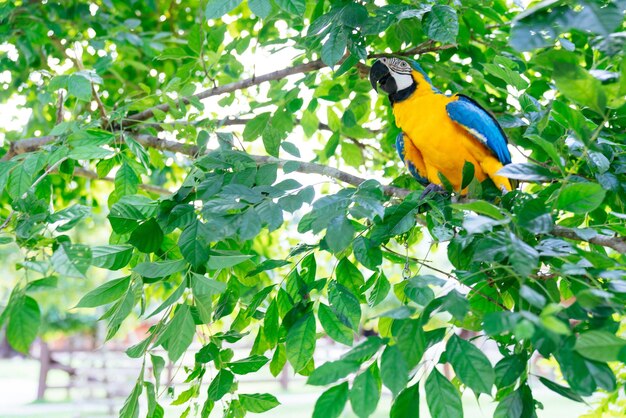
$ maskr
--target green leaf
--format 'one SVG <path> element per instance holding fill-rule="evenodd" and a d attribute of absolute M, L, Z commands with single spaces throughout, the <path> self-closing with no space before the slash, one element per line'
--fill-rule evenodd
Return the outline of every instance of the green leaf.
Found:
<path fill-rule="evenodd" d="M 329 300 L 334 311 L 342 322 L 357 332 L 359 328 L 361 316 L 361 310 L 359 302 L 353 294 L 351 294 L 349 290 L 343 286 L 333 282 L 329 286 Z"/>
<path fill-rule="evenodd" d="M 276 4 L 281 8 L 289 13 L 302 16 L 306 9 L 305 0 L 275 0 Z"/>
<path fill-rule="evenodd" d="M 207 233 L 204 224 L 199 221 L 195 221 L 190 224 L 181 234 L 178 241 L 178 245 L 184 258 L 196 269 L 206 263 L 209 259 L 209 248 L 210 246 L 206 239 Z"/>
<path fill-rule="evenodd" d="M 35 300 L 29 296 L 22 296 L 14 302 L 11 312 L 6 330 L 6 338 L 10 345 L 16 350 L 23 353 L 28 354 L 30 346 L 37 336 L 41 322 L 41 315 L 39 306 Z"/>
<path fill-rule="evenodd" d="M 626 345 L 626 340 L 618 337 L 614 334 L 610 332 L 602 330 L 593 330 L 582 333 L 576 341 L 574 349 L 583 356 L 592 360 L 603 362 L 622 360 L 626 359 L 624 356 L 620 356 L 620 352 Z"/>
<path fill-rule="evenodd" d="M 125 234 L 131 232 L 139 226 L 139 222 L 146 219 L 154 214 L 156 207 L 153 201 L 146 197 L 142 196 L 126 196 L 122 198 L 111 207 L 108 217 L 114 231 L 119 234 Z"/>
<path fill-rule="evenodd" d="M 452 314 L 455 319 L 462 321 L 470 310 L 470 303 L 465 296 L 461 294 L 456 290 L 452 289 L 449 293 L 442 297 L 442 302 L 441 309 L 446 311 Z"/>
<path fill-rule="evenodd" d="M 76 245 L 60 245 L 51 257 L 51 262 L 53 267 L 59 274 L 72 277 L 84 278 L 87 270 L 91 263 L 92 258 L 91 249 L 87 246 L 75 244 Z"/>
<path fill-rule="evenodd" d="M 133 389 L 128 397 L 125 402 L 119 413 L 119 418 L 137 418 L 139 413 L 139 398 L 142 392 L 143 388 L 142 379 L 143 381 L 143 370 L 142 368 L 140 379 L 136 383 Z"/>
<path fill-rule="evenodd" d="M 283 344 L 278 344 L 275 351 L 270 364 L 270 371 L 274 377 L 278 376 L 282 370 L 287 361 L 286 352 L 285 348 Z"/>
<path fill-rule="evenodd" d="M 214 401 L 219 401 L 224 395 L 228 393 L 233 385 L 234 379 L 234 374 L 227 370 L 221 369 L 217 374 L 209 386 L 208 391 L 208 399 Z"/>
<path fill-rule="evenodd" d="M 34 179 L 32 174 L 30 174 L 25 168 L 23 163 L 12 170 L 10 174 L 9 174 L 7 191 L 10 197 L 15 200 L 20 198 L 29 190 L 32 183 Z"/>
<path fill-rule="evenodd" d="M 207 266 L 210 270 L 214 270 L 223 269 L 229 268 L 239 264 L 253 257 L 253 255 L 248 255 L 241 254 L 237 255 L 211 255 L 208 262 Z"/>
<path fill-rule="evenodd" d="M 68 80 L 68 94 L 75 97 L 79 100 L 85 101 L 87 102 L 91 101 L 92 96 L 91 83 L 88 79 L 80 75 L 72 74 Z"/>
<path fill-rule="evenodd" d="M 357 261 L 370 270 L 376 271 L 382 262 L 382 252 L 379 246 L 373 245 L 371 240 L 363 236 L 359 236 L 353 240 L 353 252 Z"/>
<path fill-rule="evenodd" d="M 159 278 L 168 276 L 183 271 L 187 264 L 184 260 L 165 260 L 167 261 L 147 262 L 138 263 L 133 270 L 136 273 L 146 278 Z"/>
<path fill-rule="evenodd" d="M 390 288 L 390 283 L 382 271 L 378 276 L 370 293 L 368 299 L 368 303 L 370 307 L 374 307 L 384 301 L 389 292 Z"/>
<path fill-rule="evenodd" d="M 335 382 L 340 379 L 344 378 L 350 374 L 355 372 L 360 368 L 361 362 L 339 360 L 337 361 L 327 362 L 314 370 L 309 377 L 307 381 L 307 385 L 320 386 L 324 386 Z"/>
<path fill-rule="evenodd" d="M 156 345 L 161 344 L 167 350 L 169 358 L 173 362 L 177 361 L 192 343 L 195 333 L 195 324 L 189 306 L 185 304 L 180 304 L 174 315 L 174 316 L 158 339 Z"/>
<path fill-rule="evenodd" d="M 271 126 L 267 126 L 264 130 L 262 134 L 262 139 L 265 149 L 270 156 L 278 157 L 281 143 L 283 136 L 281 132 Z"/>
<path fill-rule="evenodd" d="M 92 256 L 91 265 L 108 270 L 118 270 L 128 265 L 132 257 L 133 247 L 126 245 L 107 245 L 103 246 L 96 246 L 91 248 Z"/>
<path fill-rule="evenodd" d="M 297 373 L 304 369 L 312 358 L 315 349 L 316 341 L 316 326 L 314 317 L 310 312 L 299 319 L 288 331 L 286 341 L 286 352 L 288 360 Z"/>
<path fill-rule="evenodd" d="M 408 384 L 408 376 L 409 372 L 408 367 L 400 351 L 395 345 L 388 345 L 381 356 L 381 376 L 383 384 L 388 388 L 389 388 L 395 398 Z"/>
<path fill-rule="evenodd" d="M 118 197 L 129 195 L 134 195 L 138 190 L 138 186 L 140 182 L 139 177 L 133 168 L 128 164 L 124 162 L 117 172 L 115 176 L 115 192 Z"/>
<path fill-rule="evenodd" d="M 146 253 L 151 253 L 156 251 L 160 248 L 164 238 L 164 234 L 157 221 L 154 217 L 142 223 L 133 230 L 129 239 L 128 242 L 140 251 Z"/>
<path fill-rule="evenodd" d="M 475 172 L 475 168 L 473 164 L 469 162 L 465 161 L 462 172 L 462 176 L 461 189 L 462 190 L 469 186 L 469 185 L 474 178 Z"/>
<path fill-rule="evenodd" d="M 272 10 L 272 6 L 270 0 L 248 0 L 248 5 L 250 9 L 254 14 L 263 19 L 268 17 Z"/>
<path fill-rule="evenodd" d="M 362 297 L 361 288 L 364 286 L 365 282 L 363 275 L 355 265 L 346 258 L 342 258 L 337 266 L 336 272 L 337 282 L 349 290 L 353 295 L 357 295 L 357 298 Z M 361 302 L 360 298 L 358 302 Z"/>
<path fill-rule="evenodd" d="M 327 390 L 320 396 L 316 402 L 312 418 L 338 418 L 344 409 L 349 396 L 349 387 L 347 382 L 344 382 Z"/>
<path fill-rule="evenodd" d="M 497 207 L 488 202 L 478 200 L 480 201 L 476 201 L 468 203 L 454 203 L 450 205 L 452 207 L 456 209 L 461 210 L 473 211 L 479 214 L 485 215 L 497 220 L 502 220 L 506 218 L 500 211 Z"/>
<path fill-rule="evenodd" d="M 343 214 L 332 219 L 328 225 L 325 239 L 328 246 L 332 253 L 337 254 L 346 249 L 351 244 L 355 231 L 353 226 L 349 219 Z"/>
<path fill-rule="evenodd" d="M 319 306 L 318 317 L 323 328 L 330 338 L 342 344 L 351 346 L 354 338 L 354 332 L 340 321 L 332 310 L 326 304 L 320 304 Z"/>
<path fill-rule="evenodd" d="M 243 137 L 244 141 L 253 141 L 261 135 L 268 125 L 271 115 L 268 111 L 257 115 L 246 123 L 246 125 L 243 131 Z"/>
<path fill-rule="evenodd" d="M 238 397 L 240 402 L 244 409 L 250 412 L 257 413 L 262 413 L 272 409 L 281 404 L 273 395 L 266 393 L 261 394 L 259 393 L 254 394 L 239 394 Z"/>
<path fill-rule="evenodd" d="M 496 409 L 494 413 L 494 418 L 520 418 L 523 416 L 524 406 L 522 397 L 519 391 L 515 391 L 507 396 L 501 400 Z"/>
<path fill-rule="evenodd" d="M 553 172 L 541 166 L 528 163 L 512 163 L 505 166 L 495 174 L 500 175 L 512 179 L 528 181 L 548 181 L 557 177 Z"/>
<path fill-rule="evenodd" d="M 206 6 L 205 11 L 205 19 L 216 19 L 221 17 L 232 10 L 240 4 L 242 0 L 209 0 Z"/>
<path fill-rule="evenodd" d="M 444 43 L 455 43 L 459 30 L 459 24 L 456 12 L 453 8 L 445 5 L 435 5 L 424 17 L 423 21 L 427 36 L 432 40 Z"/>
<path fill-rule="evenodd" d="M 360 418 L 367 418 L 375 411 L 380 397 L 380 387 L 370 367 L 354 379 L 352 387 L 350 391 L 349 397 L 352 408 L 355 414 Z"/>
<path fill-rule="evenodd" d="M 572 184 L 567 184 L 560 192 L 558 196 L 556 205 L 558 209 L 564 210 L 579 214 L 584 214 L 593 211 L 601 205 L 607 192 L 599 184 L 593 183 L 574 183 Z"/>
<path fill-rule="evenodd" d="M 570 388 L 560 385 L 545 378 L 540 376 L 539 379 L 546 387 L 558 394 L 574 401 L 584 403 L 584 399 Z"/>
<path fill-rule="evenodd" d="M 452 383 L 435 368 L 431 372 L 425 383 L 426 398 L 430 413 L 433 417 L 442 418 L 463 418 L 463 411 L 461 398 L 457 390 Z"/>
<path fill-rule="evenodd" d="M 269 362 L 269 360 L 266 356 L 254 355 L 249 357 L 233 362 L 228 363 L 228 366 L 233 373 L 242 375 L 255 372 Z"/>
<path fill-rule="evenodd" d="M 347 361 L 354 361 L 362 363 L 366 361 L 376 354 L 385 341 L 380 338 L 381 337 L 371 336 L 366 338 L 366 340 L 362 342 L 343 355 L 342 355 L 341 359 Z"/>
<path fill-rule="evenodd" d="M 600 114 L 604 113 L 606 106 L 606 97 L 600 81 L 594 77 L 579 65 L 567 62 L 556 62 L 552 76 L 556 83 L 558 90 L 569 99 L 582 106 L 588 107 Z"/>
<path fill-rule="evenodd" d="M 334 26 L 325 42 L 322 47 L 321 56 L 322 61 L 328 66 L 332 67 L 340 61 L 344 55 L 347 46 L 348 34 L 341 26 Z"/>
<path fill-rule="evenodd" d="M 447 358 L 460 380 L 469 387 L 477 394 L 483 393 L 490 394 L 495 380 L 495 375 L 492 367 L 487 357 L 475 346 L 469 342 L 455 335 L 448 341 L 446 348 Z"/>
<path fill-rule="evenodd" d="M 507 357 L 505 357 L 498 362 L 495 367 L 495 377 L 496 375 L 495 383 L 498 388 L 503 388 L 512 385 L 522 374 L 526 368 L 526 364 L 527 362 L 525 356 L 521 355 L 514 355 Z"/>
<path fill-rule="evenodd" d="M 286 260 L 276 260 L 271 259 L 263 261 L 259 264 L 252 270 L 246 274 L 246 277 L 251 277 L 256 275 L 264 271 L 270 270 L 287 265 L 291 264 L 291 262 Z"/>
<path fill-rule="evenodd" d="M 416 384 L 405 389 L 397 396 L 391 408 L 390 414 L 390 418 L 419 418 L 420 403 L 419 382 L 416 383 Z"/>
<path fill-rule="evenodd" d="M 130 276 L 111 280 L 84 295 L 75 307 L 80 308 L 92 308 L 110 303 L 118 299 L 127 292 L 130 284 Z"/>

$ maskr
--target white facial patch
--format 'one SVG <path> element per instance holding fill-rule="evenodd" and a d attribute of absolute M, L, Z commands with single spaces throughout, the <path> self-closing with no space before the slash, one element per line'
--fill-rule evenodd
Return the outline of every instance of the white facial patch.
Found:
<path fill-rule="evenodd" d="M 397 91 L 400 91 L 410 87 L 413 83 L 412 75 L 408 74 L 401 74 L 394 72 L 396 71 L 391 71 L 391 74 L 395 81 L 397 86 Z"/>

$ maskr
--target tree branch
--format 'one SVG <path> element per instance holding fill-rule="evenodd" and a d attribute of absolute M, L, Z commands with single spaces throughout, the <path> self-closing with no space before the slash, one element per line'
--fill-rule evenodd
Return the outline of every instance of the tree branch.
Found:
<path fill-rule="evenodd" d="M 254 76 L 247 79 L 202 91 L 192 96 L 200 100 L 210 97 L 240 90 L 269 81 L 281 79 L 291 75 L 305 73 L 318 70 L 327 66 L 319 59 L 310 62 L 301 64 L 259 76 Z M 457 47 L 453 44 L 448 44 L 439 46 L 435 46 L 433 42 L 429 40 L 407 51 L 401 51 L 394 53 L 370 54 L 367 58 L 378 58 L 384 56 L 393 55 L 412 56 L 418 54 L 443 50 Z M 134 125 L 141 121 L 147 120 L 154 115 L 153 110 L 157 109 L 164 112 L 168 111 L 170 107 L 169 104 L 161 104 L 130 116 L 122 122 L 121 127 L 124 128 Z M 184 103 L 189 103 L 188 99 L 183 98 Z M 343 58 L 339 63 L 343 62 Z"/>
<path fill-rule="evenodd" d="M 276 164 L 281 168 L 288 163 L 298 163 L 298 169 L 294 171 L 306 174 L 318 174 L 330 177 L 351 185 L 358 187 L 365 179 L 322 164 L 300 161 L 283 159 L 270 156 L 248 155 L 259 164 L 268 163 Z M 550 233 L 555 236 L 583 242 L 587 242 L 610 248 L 622 254 L 626 254 L 626 240 L 622 238 L 603 235 L 599 235 L 586 240 L 578 236 L 573 229 L 557 226 Z M 147 147 L 179 153 L 190 156 L 196 156 L 199 151 L 197 146 L 176 141 L 165 140 L 151 135 L 135 135 L 136 140 Z M 55 140 L 55 136 L 45 136 L 38 138 L 30 138 L 13 142 L 9 151 L 2 160 L 10 159 L 13 155 L 34 151 Z M 390 185 L 381 187 L 386 195 L 401 198 L 405 197 L 412 191 Z M 159 191 L 154 190 L 157 194 L 164 190 Z"/>
<path fill-rule="evenodd" d="M 573 240 L 585 242 L 611 248 L 620 253 L 626 254 L 626 239 L 619 237 L 615 237 L 604 235 L 598 235 L 588 239 L 584 239 L 577 235 L 575 231 L 572 229 L 560 226 L 555 226 L 551 233 L 552 235 Z"/>
<path fill-rule="evenodd" d="M 269 81 L 281 79 L 291 75 L 318 70 L 327 66 L 320 60 L 317 60 L 283 69 L 256 77 L 256 76 L 233 83 L 228 84 L 205 90 L 194 95 L 199 100 L 214 96 L 232 92 L 243 89 Z M 157 109 L 167 113 L 170 107 L 169 104 L 162 104 L 130 116 L 121 123 L 123 128 L 132 126 L 141 121 L 146 120 L 153 116 L 153 110 Z M 183 99 L 187 103 L 188 99 Z"/>
<path fill-rule="evenodd" d="M 111 177 L 99 177 L 95 172 L 82 168 L 75 168 L 73 174 L 75 176 L 81 177 L 89 179 L 109 182 L 113 182 L 116 180 Z M 158 194 L 163 195 L 168 195 L 173 193 L 173 192 L 165 188 L 149 184 L 140 184 L 137 186 L 141 189 Z"/>
<path fill-rule="evenodd" d="M 288 163 L 295 163 L 299 165 L 295 171 L 306 174 L 318 174 L 330 177 L 357 187 L 366 180 L 366 179 L 347 173 L 332 167 L 316 163 L 283 159 L 270 156 L 254 155 L 248 154 L 248 157 L 260 164 L 276 164 L 281 168 Z M 191 156 L 196 156 L 199 151 L 195 145 L 185 144 L 175 141 L 165 140 L 149 135 L 138 135 L 134 138 L 144 146 L 164 150 L 175 152 Z M 397 197 L 405 197 L 412 191 L 394 186 L 382 186 L 386 195 Z"/>

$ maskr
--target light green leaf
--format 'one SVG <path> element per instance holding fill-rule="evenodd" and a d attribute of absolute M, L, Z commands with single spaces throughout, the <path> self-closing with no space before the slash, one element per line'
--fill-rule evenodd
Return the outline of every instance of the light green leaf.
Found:
<path fill-rule="evenodd" d="M 576 341 L 574 349 L 583 356 L 592 360 L 603 362 L 622 360 L 626 359 L 624 355 L 620 356 L 620 353 L 626 345 L 626 340 L 618 337 L 614 334 L 610 332 L 602 330 L 593 330 L 582 333 Z"/>
<path fill-rule="evenodd" d="M 212 270 L 223 269 L 232 267 L 245 261 L 253 257 L 252 255 L 247 255 L 242 254 L 238 255 L 231 255 L 225 256 L 215 255 L 211 255 L 208 262 L 207 267 Z"/>
<path fill-rule="evenodd" d="M 381 356 L 381 376 L 383 384 L 391 391 L 394 397 L 398 395 L 406 386 L 408 382 L 408 367 L 401 353 L 396 346 L 388 345 Z"/>
<path fill-rule="evenodd" d="M 102 246 L 96 246 L 91 248 L 92 256 L 92 265 L 101 268 L 109 270 L 118 270 L 126 266 L 131 260 L 133 248 L 127 245 L 106 245 Z"/>
<path fill-rule="evenodd" d="M 136 273 L 146 278 L 159 278 L 168 276 L 183 271 L 187 264 L 184 260 L 165 260 L 167 261 L 147 262 L 138 263 L 133 270 Z"/>
<path fill-rule="evenodd" d="M 585 214 L 599 207 L 602 203 L 607 192 L 599 184 L 593 183 L 574 183 L 572 184 L 568 184 L 559 192 L 557 200 L 556 208 L 580 214 Z"/>
<path fill-rule="evenodd" d="M 76 306 L 78 308 L 92 308 L 110 303 L 118 299 L 125 294 L 128 289 L 130 282 L 130 276 L 111 280 L 106 282 L 102 285 L 84 295 Z"/>
<path fill-rule="evenodd" d="M 240 4 L 242 0 L 209 0 L 206 6 L 205 11 L 205 19 L 216 19 L 221 17 L 232 10 Z"/>
<path fill-rule="evenodd" d="M 35 300 L 29 296 L 23 296 L 14 301 L 6 330 L 6 337 L 10 345 L 17 351 L 28 354 L 30 346 L 37 336 L 41 322 L 41 315 L 39 306 Z"/>
<path fill-rule="evenodd" d="M 88 102 L 91 100 L 92 96 L 91 84 L 89 80 L 82 76 L 75 74 L 71 74 L 68 79 L 68 94 L 75 97 L 80 100 Z"/>
<path fill-rule="evenodd" d="M 269 16 L 272 10 L 272 6 L 270 0 L 248 0 L 248 5 L 250 9 L 254 14 L 263 19 Z"/>
<path fill-rule="evenodd" d="M 256 393 L 254 394 L 239 394 L 238 397 L 244 409 L 250 412 L 257 413 L 262 413 L 272 409 L 281 404 L 273 395 L 266 393 L 260 394 Z"/>

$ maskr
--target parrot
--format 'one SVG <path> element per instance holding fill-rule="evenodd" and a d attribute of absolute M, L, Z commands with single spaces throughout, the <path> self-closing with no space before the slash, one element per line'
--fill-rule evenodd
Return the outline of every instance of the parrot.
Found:
<path fill-rule="evenodd" d="M 481 182 L 488 178 L 504 193 L 512 190 L 512 182 L 507 178 L 497 174 L 500 169 L 512 161 L 507 145 L 507 137 L 496 119 L 476 101 L 462 94 L 446 95 L 440 92 L 433 84 L 430 78 L 417 62 L 393 57 L 384 57 L 375 61 L 370 70 L 369 78 L 374 90 L 380 89 L 387 93 L 397 125 L 401 130 L 396 139 L 396 148 L 401 159 L 415 178 L 426 187 L 425 193 L 442 188 L 441 174 L 450 182 L 454 189 L 461 192 L 463 169 L 466 162 L 473 164 L 475 177 Z"/>

